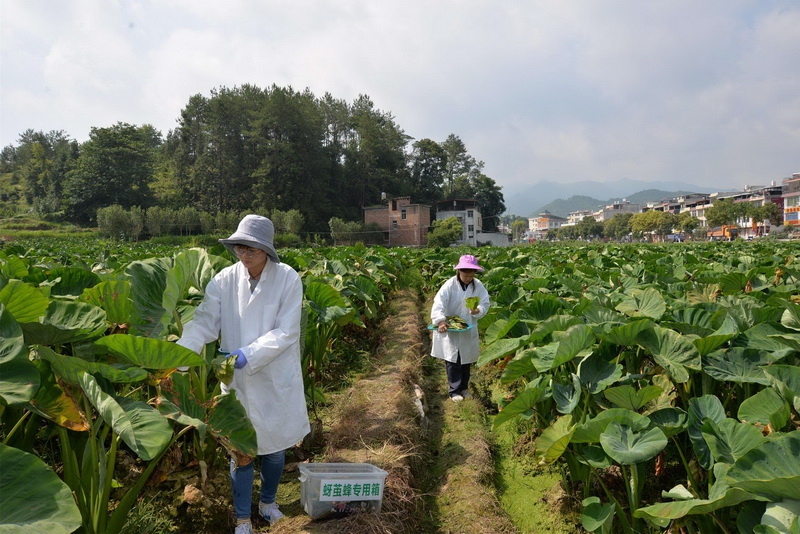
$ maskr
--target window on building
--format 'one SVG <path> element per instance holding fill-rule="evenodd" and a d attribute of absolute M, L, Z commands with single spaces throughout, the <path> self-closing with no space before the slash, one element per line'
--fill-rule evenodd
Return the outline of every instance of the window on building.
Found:
<path fill-rule="evenodd" d="M 402 209 L 401 212 L 401 218 L 402 220 L 406 220 L 407 218 L 407 211 L 406 209 Z"/>
<path fill-rule="evenodd" d="M 473 210 L 468 210 L 467 213 L 467 217 L 471 218 L 475 215 L 473 215 Z"/>
<path fill-rule="evenodd" d="M 473 231 L 474 233 L 474 225 L 468 225 L 468 232 L 472 233 Z"/>
<path fill-rule="evenodd" d="M 397 220 L 392 220 L 392 228 L 393 230 L 397 230 L 398 228 L 398 224 Z"/>

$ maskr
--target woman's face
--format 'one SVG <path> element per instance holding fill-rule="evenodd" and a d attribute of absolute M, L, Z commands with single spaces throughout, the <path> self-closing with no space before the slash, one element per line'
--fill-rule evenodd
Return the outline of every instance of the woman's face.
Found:
<path fill-rule="evenodd" d="M 468 284 L 472 282 L 475 276 L 476 270 L 472 269 L 461 269 L 457 272 L 459 272 L 459 278 L 463 283 Z"/>

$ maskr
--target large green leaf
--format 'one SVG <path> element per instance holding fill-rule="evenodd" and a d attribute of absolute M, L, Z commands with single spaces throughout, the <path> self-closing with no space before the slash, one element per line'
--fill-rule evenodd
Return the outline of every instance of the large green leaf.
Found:
<path fill-rule="evenodd" d="M 712 334 L 701 338 L 695 339 L 691 342 L 694 344 L 701 356 L 705 356 L 715 350 L 735 337 L 735 334 L 716 335 Z"/>
<path fill-rule="evenodd" d="M 212 435 L 229 450 L 235 450 L 250 456 L 255 456 L 257 452 L 256 432 L 247 416 L 243 406 L 236 397 L 235 389 L 228 394 L 215 396 L 210 405 L 207 423 L 211 430 Z"/>
<path fill-rule="evenodd" d="M 601 435 L 611 423 L 618 423 L 626 426 L 637 432 L 645 429 L 650 426 L 650 421 L 647 417 L 630 410 L 618 408 L 612 408 L 599 413 L 592 418 L 577 426 L 572 438 L 572 443 L 599 443 Z"/>
<path fill-rule="evenodd" d="M 672 407 L 660 409 L 648 415 L 648 417 L 653 423 L 660 428 L 668 438 L 683 432 L 687 428 L 688 422 L 688 414 L 682 410 Z"/>
<path fill-rule="evenodd" d="M 173 433 L 169 421 L 154 408 L 146 403 L 125 398 L 114 398 L 103 391 L 92 376 L 88 374 L 83 374 L 80 379 L 80 384 L 86 396 L 98 412 L 100 416 L 137 456 L 146 461 L 152 460 L 170 443 Z"/>
<path fill-rule="evenodd" d="M 131 314 L 133 306 L 131 299 L 131 286 L 129 280 L 112 280 L 105 281 L 85 290 L 81 296 L 81 300 L 95 305 L 105 310 L 107 322 L 115 324 L 129 324 L 131 320 Z"/>
<path fill-rule="evenodd" d="M 588 355 L 596 340 L 594 333 L 587 325 L 580 324 L 569 327 L 560 338 L 558 347 L 556 351 L 553 367 L 557 367 L 579 356 L 584 356 Z"/>
<path fill-rule="evenodd" d="M 50 301 L 39 289 L 30 286 L 18 280 L 13 280 L 0 290 L 0 304 L 4 305 L 8 311 L 18 323 L 33 322 L 38 322 L 39 318 L 44 316 Z"/>
<path fill-rule="evenodd" d="M 746 349 L 739 347 L 717 351 L 703 358 L 703 371 L 710 376 L 719 381 L 728 381 L 738 383 L 754 383 L 762 385 L 770 385 L 770 379 L 761 366 L 766 365 L 761 352 L 750 349 Z"/>
<path fill-rule="evenodd" d="M 128 363 L 147 369 L 173 369 L 184 366 L 205 366 L 206 362 L 200 355 L 177 344 L 155 339 L 123 334 L 115 334 L 98 339 L 94 344 L 95 351 L 106 351 Z"/>
<path fill-rule="evenodd" d="M 773 365 L 765 368 L 765 372 L 771 376 L 776 386 L 783 396 L 792 403 L 796 411 L 800 412 L 800 367 L 789 365 Z"/>
<path fill-rule="evenodd" d="M 100 282 L 99 276 L 90 270 L 74 267 L 59 267 L 48 272 L 48 280 L 56 281 L 50 291 L 51 296 L 79 296 L 85 289 L 93 286 Z"/>
<path fill-rule="evenodd" d="M 771 439 L 751 450 L 738 460 L 729 470 L 726 479 L 731 487 L 739 488 L 775 501 L 783 499 L 800 500 L 800 435 L 800 431 L 793 432 Z"/>
<path fill-rule="evenodd" d="M 581 524 L 588 532 L 595 532 L 599 530 L 604 533 L 609 532 L 612 524 L 615 511 L 615 503 L 609 503 L 602 505 L 598 497 L 589 497 L 582 502 L 583 508 L 581 515 Z"/>
<path fill-rule="evenodd" d="M 643 290 L 639 289 L 634 289 L 628 294 L 624 296 L 622 301 L 615 308 L 631 317 L 648 317 L 657 320 L 661 318 L 666 310 L 666 304 L 660 293 L 656 289 L 648 288 Z"/>
<path fill-rule="evenodd" d="M 198 430 L 198 434 L 201 440 L 205 440 L 205 435 L 207 431 L 207 425 L 203 420 L 193 417 L 185 413 L 176 405 L 163 397 L 158 399 L 157 409 L 163 416 L 184 426 L 188 426 L 193 427 Z"/>
<path fill-rule="evenodd" d="M 478 366 L 482 366 L 493 361 L 504 357 L 515 352 L 527 342 L 527 338 L 505 338 L 498 340 L 484 348 L 479 356 L 477 364 Z"/>
<path fill-rule="evenodd" d="M 626 425 L 611 422 L 600 436 L 600 443 L 606 453 L 617 462 L 623 465 L 634 465 L 648 460 L 656 456 L 666 447 L 668 440 L 662 431 L 657 427 L 637 432 Z"/>
<path fill-rule="evenodd" d="M 336 289 L 325 283 L 313 281 L 305 284 L 304 294 L 304 298 L 313 314 L 314 320 L 319 324 L 324 324 L 333 322 L 343 327 L 354 320 L 355 315 L 355 311 Z"/>
<path fill-rule="evenodd" d="M 704 419 L 701 431 L 715 462 L 720 462 L 732 464 L 750 450 L 762 444 L 766 439 L 756 427 L 745 423 L 741 423 L 733 419 L 727 418 L 717 423 L 710 419 Z"/>
<path fill-rule="evenodd" d="M 29 344 L 48 345 L 56 345 L 77 342 L 101 336 L 107 328 L 106 315 L 103 309 L 85 302 L 69 301 L 58 301 L 54 300 L 49 305 L 41 322 L 21 323 L 25 338 Z"/>
<path fill-rule="evenodd" d="M 772 430 L 779 430 L 783 428 L 789 420 L 791 413 L 788 403 L 772 388 L 767 388 L 744 400 L 739 407 L 737 417 L 742 421 L 763 428 L 769 425 Z"/>
<path fill-rule="evenodd" d="M 557 419 L 554 423 L 543 431 L 536 441 L 535 448 L 535 452 L 540 464 L 545 465 L 551 464 L 558 460 L 564 452 L 569 444 L 576 427 L 573 424 L 573 420 L 570 414 Z"/>
<path fill-rule="evenodd" d="M 52 534 L 70 534 L 82 525 L 82 517 L 69 488 L 41 459 L 34 455 L 0 443 L 0 493 L 2 497 L 2 514 L 0 514 L 0 533 L 7 534 L 47 533 Z"/>
<path fill-rule="evenodd" d="M 571 414 L 577 406 L 581 398 L 581 385 L 580 378 L 573 372 L 571 384 L 563 385 L 557 382 L 553 384 L 553 399 L 559 412 L 563 414 Z"/>
<path fill-rule="evenodd" d="M 145 380 L 149 376 L 146 370 L 133 366 L 110 365 L 104 363 L 90 362 L 74 356 L 66 356 L 55 352 L 50 347 L 40 346 L 34 349 L 35 356 L 50 363 L 52 370 L 59 378 L 72 385 L 80 384 L 80 378 L 83 373 L 99 374 L 113 383 L 133 383 Z"/>
<path fill-rule="evenodd" d="M 28 359 L 28 351 L 25 345 L 22 330 L 3 304 L 0 303 L 0 401 L 12 406 L 26 403 L 33 397 L 40 385 L 40 378 L 37 369 Z"/>
<path fill-rule="evenodd" d="M 725 419 L 725 411 L 720 400 L 716 396 L 710 395 L 705 395 L 701 397 L 695 397 L 690 399 L 688 408 L 689 420 L 688 433 L 696 455 L 701 466 L 706 469 L 711 469 L 713 464 L 711 452 L 706 442 L 702 433 L 702 427 L 705 419 L 707 418 L 714 422 L 718 423 Z"/>
<path fill-rule="evenodd" d="M 125 269 L 131 280 L 131 295 L 133 306 L 131 317 L 131 333 L 148 337 L 159 338 L 163 335 L 161 319 L 165 311 L 162 304 L 163 295 L 166 289 L 166 281 L 167 273 L 173 262 L 170 258 L 149 258 L 144 260 L 131 262 Z"/>
<path fill-rule="evenodd" d="M 174 318 L 176 308 L 190 287 L 195 287 L 202 292 L 215 273 L 209 261 L 207 252 L 202 249 L 192 249 L 180 253 L 175 257 L 172 265 L 166 273 L 165 286 L 161 302 L 162 314 L 158 319 L 160 327 L 153 331 L 166 332 Z M 149 337 L 157 337 L 153 335 Z"/>
<path fill-rule="evenodd" d="M 546 390 L 544 380 L 540 376 L 528 384 L 524 390 L 520 393 L 497 414 L 494 419 L 493 424 L 495 428 L 517 416 L 531 414 L 535 409 L 536 404 L 544 398 Z"/>
<path fill-rule="evenodd" d="M 652 400 L 658 398 L 661 394 L 663 390 L 657 386 L 646 386 L 637 390 L 633 386 L 627 385 L 605 389 L 603 392 L 604 396 L 612 403 L 621 408 L 626 408 L 635 411 L 639 410 Z"/>
<path fill-rule="evenodd" d="M 582 360 L 578 366 L 577 373 L 583 386 L 592 394 L 598 393 L 616 382 L 622 377 L 623 369 L 621 365 L 612 361 L 608 361 L 604 355 L 597 353 L 588 356 Z"/>
<path fill-rule="evenodd" d="M 510 383 L 519 378 L 526 377 L 530 380 L 536 376 L 537 370 L 533 363 L 532 359 L 535 354 L 534 349 L 527 349 L 517 353 L 512 360 L 508 362 L 503 371 L 500 378 L 501 382 L 505 384 Z"/>
<path fill-rule="evenodd" d="M 645 330 L 652 328 L 655 324 L 651 319 L 641 319 L 639 320 L 634 320 L 626 324 L 615 327 L 610 330 L 606 333 L 599 336 L 602 340 L 616 345 L 625 346 L 636 345 L 639 334 Z"/>
<path fill-rule="evenodd" d="M 689 370 L 699 371 L 701 367 L 701 357 L 695 346 L 685 337 L 670 329 L 658 327 L 641 332 L 638 342 L 643 348 L 650 352 L 657 363 L 665 369 L 673 380 L 678 383 L 683 383 L 689 380 Z"/>

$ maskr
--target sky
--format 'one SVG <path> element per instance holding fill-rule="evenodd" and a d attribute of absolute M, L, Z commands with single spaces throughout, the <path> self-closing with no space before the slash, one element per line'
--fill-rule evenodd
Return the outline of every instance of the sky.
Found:
<path fill-rule="evenodd" d="M 800 0 L 326 0 L 271 1 L 267 0 L 0 0 L 0 146 L 15 144 L 24 130 L 62 131 L 81 142 L 88 140 L 91 128 L 123 123 L 153 125 L 166 136 L 193 94 L 209 96 L 212 89 L 252 84 L 265 88 L 274 84 L 351 101 L 365 94 L 412 138 L 444 141 L 450 133 L 459 136 L 472 156 L 485 163 L 484 173 L 507 191 L 542 182 L 679 181 L 705 187 L 730 188 L 781 180 L 800 171 Z"/>

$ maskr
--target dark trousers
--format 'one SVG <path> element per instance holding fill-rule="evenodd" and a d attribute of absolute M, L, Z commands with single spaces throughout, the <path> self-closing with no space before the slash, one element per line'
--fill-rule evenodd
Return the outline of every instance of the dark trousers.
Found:
<path fill-rule="evenodd" d="M 471 364 L 461 364 L 460 352 L 457 359 L 457 362 L 453 363 L 446 360 L 446 372 L 449 385 L 449 395 L 462 394 L 462 392 L 467 391 L 470 377 L 470 372 Z"/>

